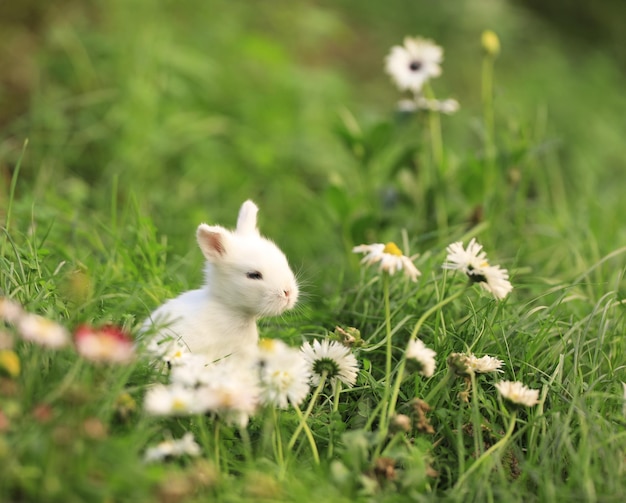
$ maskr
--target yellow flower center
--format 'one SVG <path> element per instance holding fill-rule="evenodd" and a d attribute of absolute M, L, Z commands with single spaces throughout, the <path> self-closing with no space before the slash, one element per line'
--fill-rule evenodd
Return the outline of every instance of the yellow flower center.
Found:
<path fill-rule="evenodd" d="M 394 242 L 388 242 L 385 246 L 383 250 L 383 253 L 385 253 L 397 256 L 402 256 L 403 254 L 402 252 Z"/>
<path fill-rule="evenodd" d="M 263 351 L 271 352 L 275 350 L 276 348 L 276 344 L 274 340 L 270 338 L 264 338 L 260 340 L 258 344 L 259 348 Z"/>
<path fill-rule="evenodd" d="M 183 400 L 179 398 L 174 398 L 172 402 L 172 410 L 176 412 L 183 412 L 187 410 L 187 403 Z"/>

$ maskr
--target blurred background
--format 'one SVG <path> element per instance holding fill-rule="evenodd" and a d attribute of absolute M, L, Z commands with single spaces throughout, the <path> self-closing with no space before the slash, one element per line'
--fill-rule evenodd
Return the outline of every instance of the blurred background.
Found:
<path fill-rule="evenodd" d="M 544 233 L 546 242 L 564 239 L 574 226 L 594 234 L 598 257 L 625 242 L 621 216 L 626 158 L 626 78 L 626 5 L 623 1 L 539 0 L 369 1 L 355 0 L 247 1 L 189 0 L 0 1 L 0 209 L 6 205 L 10 181 L 28 137 L 16 194 L 16 209 L 54 220 L 66 233 L 79 219 L 100 219 L 130 206 L 153 223 L 156 235 L 167 237 L 168 260 L 202 261 L 195 248 L 194 229 L 200 221 L 233 225 L 240 202 L 251 197 L 261 206 L 260 230 L 279 243 L 316 294 L 334 281 L 351 245 L 363 241 L 399 240 L 402 227 L 426 243 L 434 233 L 443 244 L 478 221 L 501 217 L 489 234 L 511 263 L 521 256 L 526 233 Z M 408 34 L 429 37 L 445 48 L 444 74 L 431 84 L 440 98 L 454 97 L 462 104 L 458 115 L 441 118 L 447 160 L 461 185 L 448 194 L 447 229 L 441 229 L 417 201 L 402 196 L 408 180 L 400 171 L 421 172 L 412 154 L 425 149 L 419 123 L 398 133 L 396 103 L 401 96 L 382 69 L 385 55 Z M 495 108 L 503 177 L 523 178 L 526 167 L 549 188 L 541 193 L 533 180 L 524 185 L 524 198 L 508 192 L 484 215 L 480 197 L 471 195 L 482 150 L 481 51 L 480 35 L 487 28 L 499 35 L 502 49 L 495 63 Z M 502 221 L 516 221 L 516 209 L 524 208 L 522 221 L 505 230 Z M 542 212 L 535 215 L 527 208 L 541 201 Z M 542 252 L 548 262 L 551 250 Z"/>

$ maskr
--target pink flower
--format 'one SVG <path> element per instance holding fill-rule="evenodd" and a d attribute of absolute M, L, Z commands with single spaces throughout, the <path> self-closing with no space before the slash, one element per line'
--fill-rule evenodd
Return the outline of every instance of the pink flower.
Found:
<path fill-rule="evenodd" d="M 134 346 L 132 338 L 119 328 L 114 326 L 106 326 L 99 328 L 83 325 L 78 328 L 75 333 L 75 343 L 78 353 L 85 358 L 94 362 L 113 363 L 127 363 L 134 357 Z"/>

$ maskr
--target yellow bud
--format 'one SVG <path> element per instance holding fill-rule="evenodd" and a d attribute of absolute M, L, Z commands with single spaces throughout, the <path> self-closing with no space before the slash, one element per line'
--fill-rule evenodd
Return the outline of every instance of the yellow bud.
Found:
<path fill-rule="evenodd" d="M 383 250 L 383 253 L 385 253 L 398 256 L 402 256 L 403 254 L 402 252 L 394 242 L 388 242 L 385 246 Z"/>
<path fill-rule="evenodd" d="M 20 361 L 18 355 L 14 351 L 10 350 L 0 350 L 0 369 L 4 370 L 9 376 L 13 377 L 17 377 L 20 373 L 21 368 Z"/>
<path fill-rule="evenodd" d="M 489 56 L 495 57 L 499 54 L 500 50 L 500 43 L 498 35 L 494 31 L 490 30 L 484 30 L 481 36 L 481 43 L 483 48 Z"/>

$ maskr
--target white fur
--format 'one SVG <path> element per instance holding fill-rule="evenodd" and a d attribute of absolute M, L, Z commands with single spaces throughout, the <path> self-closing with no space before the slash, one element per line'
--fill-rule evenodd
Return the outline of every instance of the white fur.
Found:
<path fill-rule="evenodd" d="M 192 352 L 204 354 L 213 360 L 255 348 L 258 341 L 257 318 L 278 315 L 296 304 L 298 296 L 298 285 L 285 256 L 274 243 L 260 235 L 256 227 L 256 217 L 258 209 L 252 201 L 245 201 L 240 210 L 236 230 L 230 231 L 222 227 L 200 224 L 197 230 L 198 243 L 207 261 L 205 271 L 205 284 L 202 288 L 186 292 L 157 308 L 144 323 L 143 331 L 152 328 L 162 338 L 169 336 L 182 341 Z M 249 274 L 260 275 L 261 279 L 250 278 Z"/>

